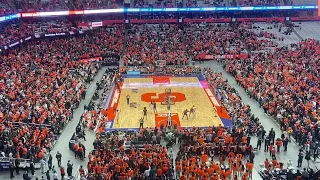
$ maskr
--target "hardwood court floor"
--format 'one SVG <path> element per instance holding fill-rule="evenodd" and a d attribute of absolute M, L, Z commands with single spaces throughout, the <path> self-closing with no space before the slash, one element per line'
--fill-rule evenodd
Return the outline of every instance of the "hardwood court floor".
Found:
<path fill-rule="evenodd" d="M 218 115 L 214 113 L 213 106 L 197 77 L 170 77 L 170 84 L 154 84 L 153 77 L 149 78 L 125 78 L 123 84 L 118 106 L 120 113 L 115 119 L 113 124 L 113 128 L 139 128 L 139 120 L 143 115 L 142 109 L 147 106 L 148 114 L 147 118 L 144 122 L 144 127 L 156 127 L 155 118 L 155 114 L 151 110 L 149 102 L 145 102 L 141 100 L 141 95 L 145 93 L 158 93 L 156 94 L 164 93 L 166 88 L 171 88 L 171 92 L 176 92 L 183 93 L 187 99 L 181 102 L 177 102 L 171 106 L 171 113 L 177 113 L 179 116 L 180 123 L 182 127 L 196 127 L 217 126 L 222 123 Z M 186 118 L 182 119 L 184 109 L 189 109 L 194 105 L 196 108 L 196 112 L 195 116 L 191 115 L 188 120 Z M 167 113 L 168 111 L 166 105 L 162 105 L 159 101 L 157 104 L 157 109 L 158 113 Z M 137 108 L 131 107 L 127 104 L 126 96 L 130 95 L 130 102 L 137 102 Z M 133 92 L 132 89 L 137 89 L 137 92 Z"/>

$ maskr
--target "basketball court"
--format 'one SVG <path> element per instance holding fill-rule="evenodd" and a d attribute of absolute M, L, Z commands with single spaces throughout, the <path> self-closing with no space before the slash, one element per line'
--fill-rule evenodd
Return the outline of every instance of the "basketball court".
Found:
<path fill-rule="evenodd" d="M 155 76 L 133 76 L 125 77 L 123 82 L 113 88 L 113 93 L 108 104 L 108 116 L 109 122 L 107 128 L 114 129 L 134 129 L 139 128 L 139 119 L 144 118 L 144 127 L 154 127 L 167 126 L 169 113 L 170 112 L 172 126 L 185 127 L 194 127 L 223 126 L 231 126 L 231 121 L 226 111 L 220 104 L 212 90 L 201 75 L 190 77 Z M 182 118 L 184 110 L 188 109 L 189 112 L 194 105 L 195 107 L 195 113 L 193 114 L 188 113 L 188 120 L 187 117 Z M 151 102 L 156 102 L 156 111 L 155 113 L 151 105 Z M 147 110 L 147 115 L 144 117 L 143 110 L 145 106 Z M 128 95 L 129 97 L 129 105 L 127 99 Z"/>

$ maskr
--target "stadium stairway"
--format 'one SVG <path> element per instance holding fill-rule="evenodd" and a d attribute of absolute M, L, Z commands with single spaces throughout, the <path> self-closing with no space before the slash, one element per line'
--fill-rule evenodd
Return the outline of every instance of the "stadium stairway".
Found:
<path fill-rule="evenodd" d="M 120 56 L 119 66 L 123 66 L 124 65 L 123 58 L 123 57 L 126 52 L 127 46 L 128 36 L 128 32 L 127 28 L 124 32 L 124 44 L 123 49 Z"/>
<path fill-rule="evenodd" d="M 184 35 L 182 39 L 183 43 L 185 46 L 184 45 L 184 50 L 187 54 L 186 40 L 186 35 L 185 37 L 186 32 L 186 29 L 183 29 L 184 33 L 183 31 Z M 188 65 L 192 65 L 192 63 L 193 59 L 190 57 L 188 57 Z"/>
<path fill-rule="evenodd" d="M 311 38 L 320 40 L 320 30 L 319 32 L 320 26 L 320 22 L 311 21 L 309 22 L 294 22 L 294 23 L 296 27 L 294 28 L 296 32 L 301 38 L 302 39 L 306 39 Z"/>
<path fill-rule="evenodd" d="M 222 65 L 218 64 L 216 61 L 212 62 L 205 62 L 201 64 L 196 64 L 202 68 L 209 67 L 216 72 L 221 72 L 224 79 L 228 81 L 228 84 L 236 90 L 244 103 L 250 105 L 252 111 L 256 118 L 257 116 L 267 132 L 272 128 L 275 130 L 276 137 L 280 137 L 282 133 L 280 129 L 280 125 L 271 117 L 264 113 L 263 109 L 259 107 L 259 104 L 254 99 L 250 98 L 244 89 L 238 85 L 233 77 L 223 69 Z M 283 152 L 283 150 L 279 153 L 276 154 L 277 159 L 285 164 L 291 159 L 296 167 L 297 162 L 298 158 L 297 155 L 299 151 L 298 145 L 294 143 L 289 143 L 287 152 Z M 254 167 L 257 172 L 258 170 L 259 163 L 263 163 L 266 158 L 271 159 L 271 156 L 269 156 L 269 152 L 264 152 L 262 147 L 261 151 L 256 152 Z M 253 147 L 256 147 L 257 139 L 254 135 L 251 140 Z M 319 166 L 312 161 L 310 161 L 310 168 L 313 168 L 314 170 Z M 255 176 L 255 172 L 253 172 L 253 179 L 260 179 L 260 176 Z M 307 167 L 307 161 L 304 160 L 302 167 Z"/>
<path fill-rule="evenodd" d="M 297 37 L 299 37 L 300 40 L 304 40 L 303 39 L 300 35 L 296 30 L 294 27 L 293 32 Z"/>
<path fill-rule="evenodd" d="M 86 105 L 90 102 L 97 87 L 96 84 L 98 82 L 102 79 L 103 75 L 107 68 L 108 67 L 104 67 L 99 70 L 99 71 L 92 82 L 87 89 L 86 98 L 80 103 L 79 107 L 75 110 L 73 119 L 69 122 L 67 126 L 61 135 L 62 138 L 59 139 L 51 152 L 52 155 L 55 156 L 58 150 L 62 155 L 62 164 L 65 168 L 67 164 L 68 159 L 69 160 L 74 164 L 73 167 L 73 174 L 77 173 L 79 169 L 77 169 L 81 164 L 83 167 L 87 167 L 88 160 L 86 157 L 84 161 L 82 161 L 78 159 L 74 159 L 74 154 L 67 146 L 71 137 L 75 131 L 80 119 L 84 109 L 84 105 Z M 95 133 L 92 131 L 87 130 L 86 133 L 86 141 L 80 141 L 86 148 L 86 155 L 85 155 L 87 158 L 88 153 L 92 151 L 94 149 L 93 148 L 92 144 L 95 138 Z M 55 158 L 53 158 L 53 164 L 56 168 L 57 166 L 57 162 Z"/>

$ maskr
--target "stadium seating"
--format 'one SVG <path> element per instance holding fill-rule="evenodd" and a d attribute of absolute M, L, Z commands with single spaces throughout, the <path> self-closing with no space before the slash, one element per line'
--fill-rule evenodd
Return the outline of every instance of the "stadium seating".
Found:
<path fill-rule="evenodd" d="M 320 138 L 319 129 L 319 68 L 320 44 L 318 40 L 309 39 L 298 42 L 299 37 L 292 32 L 292 25 L 260 23 L 240 23 L 236 25 L 194 23 L 183 26 L 174 23 L 156 25 L 144 24 L 134 25 L 126 31 L 124 25 L 110 25 L 106 27 L 89 29 L 82 35 L 66 36 L 62 38 L 49 38 L 36 40 L 6 51 L 1 55 L 0 78 L 0 133 L 8 129 L 8 134 L 13 137 L 13 142 L 8 142 L 6 137 L 1 137 L 1 141 L 15 147 L 14 156 L 40 160 L 43 156 L 46 148 L 51 148 L 64 125 L 72 116 L 73 108 L 79 104 L 86 85 L 98 70 L 100 66 L 95 63 L 82 63 L 78 60 L 112 54 L 121 55 L 124 63 L 123 73 L 129 70 L 138 69 L 147 74 L 154 72 L 173 75 L 201 73 L 201 68 L 191 66 L 183 67 L 179 65 L 187 65 L 200 54 L 219 55 L 248 53 L 251 57 L 244 59 L 229 59 L 224 61 L 226 69 L 248 93 L 252 97 L 256 99 L 265 112 L 277 119 L 281 125 L 282 130 L 287 131 L 293 130 L 293 137 L 302 145 Z M 245 165 L 243 160 L 255 150 L 250 145 L 249 136 L 254 134 L 262 128 L 259 120 L 253 116 L 249 105 L 244 104 L 236 91 L 223 78 L 221 73 L 217 73 L 206 67 L 202 72 L 226 109 L 234 124 L 234 129 L 219 127 L 179 129 L 179 140 L 181 144 L 176 162 L 177 179 L 187 179 L 217 177 L 221 179 L 237 176 L 239 178 L 248 179 L 252 171 L 253 165 L 250 161 Z M 160 179 L 164 176 L 173 176 L 170 159 L 167 148 L 159 146 L 160 133 L 158 129 L 141 129 L 139 134 L 127 132 L 111 132 L 105 136 L 98 134 L 95 146 L 96 151 L 89 156 L 89 179 L 94 179 L 98 176 L 126 178 L 142 177 L 152 172 Z M 20 23 L 8 25 L 1 34 L 1 47 L 5 46 L 27 36 L 44 33 L 55 33 L 78 30 L 70 21 L 59 22 Z M 121 7 L 121 2 L 113 1 L 76 0 L 73 7 L 79 9 L 114 8 Z M 45 4 L 30 1 L 21 4 L 22 11 L 47 10 L 63 10 L 69 8 L 67 4 L 61 1 Z M 212 1 L 188 1 L 187 7 L 202 7 L 202 4 L 217 5 Z M 108 120 L 102 118 L 97 132 L 104 132 Z M 145 1 L 135 1 L 135 8 L 152 6 Z M 173 2 L 155 2 L 156 7 L 171 7 Z M 250 2 L 255 5 L 278 4 L 279 2 L 262 2 Z M 311 33 L 303 27 L 300 31 L 315 38 L 318 33 Z M 158 138 L 151 143 L 142 143 L 154 135 Z M 97 124 L 95 115 L 93 126 L 89 125 L 92 130 Z M 241 1 L 236 3 L 240 6 L 249 4 Z M 199 168 L 194 161 L 201 159 Z M 96 110 L 90 110 L 90 114 L 96 114 Z M 37 149 L 26 153 L 25 149 Z M 289 36 L 288 42 L 280 43 Z M 320 24 L 312 23 L 316 28 Z M 220 157 L 211 159 L 207 156 Z M 283 29 L 278 32 L 279 25 Z M 89 118 L 84 114 L 84 120 Z M 0 149 L 7 153 L 6 149 Z"/>
<path fill-rule="evenodd" d="M 262 22 L 259 22 L 252 24 L 250 28 L 249 26 L 248 28 L 254 31 L 258 34 L 262 34 L 266 32 L 271 33 L 273 34 L 273 38 L 271 38 L 271 40 L 276 41 L 280 47 L 298 43 L 300 40 L 298 36 L 294 33 L 292 33 L 292 27 L 291 25 L 289 26 L 282 23 L 270 23 Z"/>
<path fill-rule="evenodd" d="M 17 131 L 12 146 L 18 146 L 22 143 L 28 149 L 35 147 L 40 147 L 28 154 L 23 154 L 28 158 L 41 159 L 43 155 L 43 147 L 51 148 L 57 135 L 72 116 L 73 110 L 81 100 L 81 96 L 86 87 L 86 83 L 90 82 L 99 69 L 98 65 L 94 63 L 81 63 L 81 61 L 73 61 L 78 59 L 100 56 L 106 53 L 111 52 L 119 53 L 122 49 L 123 39 L 120 25 L 119 29 L 115 28 L 106 30 L 102 29 L 97 30 L 88 35 L 63 38 L 56 38 L 30 42 L 25 46 L 11 50 L 5 55 L 0 56 L 2 60 L 1 71 L 1 96 L 0 101 L 1 105 L 0 109 L 1 115 L 1 132 L 8 128 L 9 135 Z M 21 148 L 14 152 L 14 157 L 20 157 L 24 152 Z M 47 128 L 39 127 L 44 124 L 48 127 Z M 4 143 L 10 143 L 4 139 Z M 38 135 L 42 138 L 37 139 Z"/>
<path fill-rule="evenodd" d="M 55 0 L 43 1 L 31 0 L 27 1 L 21 0 L 17 0 L 15 4 L 17 9 L 22 12 L 28 12 L 47 11 L 58 11 L 67 10 L 69 9 L 65 1 L 61 0 Z"/>
<path fill-rule="evenodd" d="M 291 46 L 279 48 L 273 53 L 256 54 L 253 58 L 241 61 L 231 60 L 226 62 L 226 70 L 232 74 L 236 78 L 237 82 L 243 86 L 251 96 L 257 100 L 264 109 L 266 113 L 268 113 L 275 118 L 281 123 L 282 129 L 286 131 L 290 127 L 294 132 L 294 137 L 301 143 L 306 141 L 310 135 L 309 132 L 314 135 L 312 139 L 319 138 L 319 134 L 314 134 L 317 128 L 319 119 L 319 114 L 317 110 L 319 106 L 317 99 L 318 77 L 316 67 L 319 67 L 319 61 L 317 60 L 319 56 L 319 41 L 312 39 L 307 39 Z"/>
<path fill-rule="evenodd" d="M 272 1 L 262 0 L 247 1 L 241 0 L 189 0 L 184 2 L 180 0 L 176 1 L 168 0 L 157 0 L 153 1 L 139 0 L 130 1 L 126 0 L 108 0 L 104 1 L 98 0 L 49 0 L 41 1 L 31 0 L 27 1 L 21 0 L 2 0 L 0 3 L 0 14 L 4 15 L 16 13 L 21 12 L 33 12 L 54 11 L 73 10 L 96 9 L 110 9 L 121 8 L 125 7 L 138 8 L 160 8 L 189 7 L 214 7 L 247 6 L 271 6 L 288 5 L 292 5 L 293 2 L 290 0 L 286 0 L 282 1 L 276 0 Z M 304 0 L 306 1 L 304 5 L 313 5 L 317 3 L 311 0 Z M 301 5 L 301 2 L 297 2 L 297 4 Z"/>
<path fill-rule="evenodd" d="M 74 3 L 75 8 L 78 9 L 112 9 L 119 8 L 123 7 L 123 1 L 119 0 L 109 0 L 105 1 L 93 0 L 75 0 Z"/>
<path fill-rule="evenodd" d="M 116 177 L 120 179 L 135 178 L 141 178 L 149 176 L 153 179 L 161 179 L 173 177 L 173 172 L 171 166 L 171 161 L 168 154 L 168 150 L 159 144 L 161 138 L 159 129 L 141 129 L 140 132 L 124 132 L 116 131 L 104 134 L 98 134 L 94 143 L 95 151 L 91 154 L 89 154 L 88 173 L 88 179 L 95 179 L 99 176 L 106 177 L 104 178 Z M 154 142 L 152 143 L 145 143 L 147 142 Z"/>
<path fill-rule="evenodd" d="M 268 50 L 268 49 L 273 47 L 273 48 L 277 46 L 277 43 L 273 41 L 275 38 L 274 34 L 269 33 L 265 31 L 263 32 L 257 33 L 251 30 L 248 30 L 252 27 L 252 23 L 244 23 L 239 26 L 239 30 L 242 35 L 243 33 L 243 38 L 248 50 L 252 52 L 259 52 Z"/>
<path fill-rule="evenodd" d="M 10 24 L 5 27 L 3 32 L 1 32 L 1 46 L 4 46 L 15 42 L 20 40 L 21 39 L 32 35 L 36 33 L 58 33 L 63 32 L 72 31 L 76 29 L 77 28 L 73 27 L 71 22 L 63 21 L 50 21 L 48 22 L 41 22 L 31 23 L 19 22 Z"/>
<path fill-rule="evenodd" d="M 156 65 L 158 60 L 164 61 L 169 65 L 184 65 L 188 64 L 188 58 L 186 55 L 184 41 L 183 43 L 184 37 L 183 32 L 178 25 L 168 24 L 161 27 L 158 25 L 134 25 L 131 30 L 128 34 L 127 46 L 125 55 L 123 56 L 124 64 L 129 66 L 140 65 Z"/>
<path fill-rule="evenodd" d="M 229 85 L 227 81 L 224 80 L 221 73 L 214 72 L 210 69 L 205 68 L 204 70 L 205 76 L 208 81 L 215 89 L 215 93 L 216 93 L 218 97 L 221 97 L 220 100 L 228 112 L 228 113 L 233 121 L 234 125 L 239 126 L 245 127 L 249 131 L 246 133 L 252 134 L 256 132 L 258 128 L 260 128 L 260 124 L 259 119 L 255 118 L 251 111 L 250 106 L 243 103 L 239 95 L 238 95 L 236 90 Z M 226 96 L 222 95 L 224 94 L 228 95 Z"/>
<path fill-rule="evenodd" d="M 206 129 L 198 128 L 181 129 L 178 136 L 179 137 L 180 147 L 175 163 L 176 173 L 178 179 L 194 179 L 198 178 L 225 179 L 229 178 L 248 179 L 252 172 L 253 168 L 253 162 L 244 160 L 255 150 L 251 145 L 249 136 L 253 133 L 253 129 L 262 128 L 258 121 L 253 117 L 249 106 L 243 104 L 237 93 L 227 82 L 223 80 L 221 73 L 214 72 L 205 67 L 204 72 L 206 78 L 211 85 L 216 88 L 216 92 L 218 95 L 226 93 L 228 100 L 223 98 L 220 100 L 227 109 L 234 121 L 234 128 L 232 129 L 220 127 L 210 127 Z M 236 109 L 233 108 L 240 104 L 240 106 Z M 247 119 L 246 121 L 242 121 L 239 119 Z"/>
<path fill-rule="evenodd" d="M 250 144 L 250 141 L 244 133 L 243 129 L 238 129 L 235 131 L 231 132 L 221 127 L 210 127 L 206 129 L 195 128 L 191 129 L 184 129 L 182 137 L 178 140 L 181 142 L 179 151 L 176 160 L 176 166 L 177 178 L 184 179 L 193 179 L 197 177 L 212 179 L 218 178 L 223 179 L 229 179 L 233 177 L 244 179 L 249 179 L 252 173 L 253 167 L 253 163 L 248 160 L 245 164 L 243 160 L 253 152 L 253 148 Z M 218 158 L 212 159 L 215 157 L 220 157 Z"/>
<path fill-rule="evenodd" d="M 211 54 L 215 55 L 226 54 L 235 54 L 246 53 L 245 46 L 241 40 L 240 34 L 237 30 L 236 26 L 233 27 L 225 24 L 214 24 L 204 25 L 196 23 L 197 24 L 190 24 L 185 28 L 187 28 L 186 39 L 185 41 L 187 45 L 187 51 L 190 56 L 194 58 L 199 54 Z"/>
<path fill-rule="evenodd" d="M 0 15 L 13 14 L 15 11 L 11 4 L 8 3 L 7 0 L 2 0 L 0 3 Z"/>

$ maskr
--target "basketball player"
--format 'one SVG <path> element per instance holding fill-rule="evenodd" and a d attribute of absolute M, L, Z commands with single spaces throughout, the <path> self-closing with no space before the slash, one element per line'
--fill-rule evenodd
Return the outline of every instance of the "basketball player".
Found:
<path fill-rule="evenodd" d="M 153 107 L 154 113 L 157 113 L 157 110 L 156 106 L 157 106 L 155 101 L 154 103 L 153 101 Z"/>
<path fill-rule="evenodd" d="M 215 106 L 213 106 L 213 109 L 214 117 L 217 117 L 217 111 Z"/>
<path fill-rule="evenodd" d="M 186 109 L 183 111 L 183 116 L 182 118 L 183 120 L 185 116 L 186 117 L 188 121 L 188 111 L 189 113 L 188 109 Z"/>
<path fill-rule="evenodd" d="M 144 107 L 143 112 L 143 120 L 145 116 L 147 120 L 147 109 L 148 108 Z"/>
<path fill-rule="evenodd" d="M 130 96 L 128 95 L 126 96 L 127 104 L 128 106 L 130 102 Z"/>
<path fill-rule="evenodd" d="M 118 121 L 119 119 L 120 109 L 117 109 L 116 112 L 116 118 L 117 116 L 116 121 L 118 125 L 119 122 Z"/>
<path fill-rule="evenodd" d="M 150 103 L 150 107 L 151 111 L 154 111 L 154 106 L 152 100 Z"/>
<path fill-rule="evenodd" d="M 196 109 L 194 105 L 192 106 L 194 107 L 190 108 L 190 112 L 189 117 L 190 117 L 192 113 L 194 118 L 195 116 L 195 111 Z"/>

